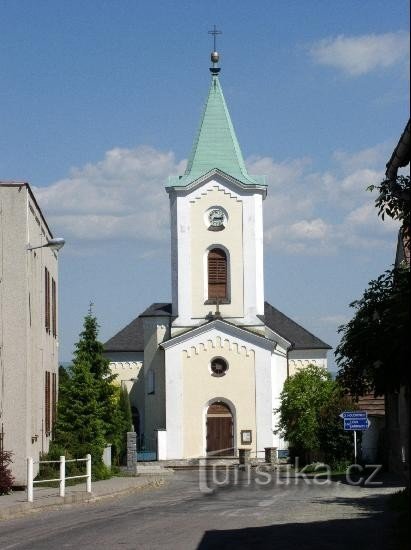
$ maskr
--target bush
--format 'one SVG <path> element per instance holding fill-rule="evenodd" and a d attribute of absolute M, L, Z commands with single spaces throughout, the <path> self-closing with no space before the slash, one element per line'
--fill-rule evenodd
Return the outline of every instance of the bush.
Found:
<path fill-rule="evenodd" d="M 276 410 L 280 415 L 279 423 L 277 431 L 289 442 L 291 460 L 299 457 L 301 465 L 316 461 L 325 462 L 333 468 L 337 464 L 350 458 L 352 451 L 352 436 L 343 430 L 343 421 L 339 416 L 342 411 L 356 408 L 350 400 L 342 394 L 342 390 L 340 386 L 323 367 L 308 365 L 286 380 L 280 397 L 281 401 L 280 407 Z"/>
<path fill-rule="evenodd" d="M 92 466 L 92 480 L 95 481 L 101 480 L 108 479 L 112 476 L 111 471 L 104 463 L 100 462 L 93 465 Z"/>
<path fill-rule="evenodd" d="M 12 452 L 2 450 L 0 453 L 0 495 L 10 494 L 14 482 L 14 478 L 11 472 L 10 464 L 12 463 Z"/>

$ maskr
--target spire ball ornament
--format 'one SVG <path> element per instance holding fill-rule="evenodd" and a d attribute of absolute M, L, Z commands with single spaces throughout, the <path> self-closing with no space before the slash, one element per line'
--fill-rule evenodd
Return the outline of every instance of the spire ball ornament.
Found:
<path fill-rule="evenodd" d="M 219 54 L 217 51 L 212 51 L 211 54 L 210 59 L 211 57 L 211 62 L 214 64 L 219 62 L 220 55 Z"/>

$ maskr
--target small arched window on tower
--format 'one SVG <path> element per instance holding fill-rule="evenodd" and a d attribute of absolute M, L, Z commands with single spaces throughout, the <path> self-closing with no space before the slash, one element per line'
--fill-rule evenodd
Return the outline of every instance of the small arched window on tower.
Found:
<path fill-rule="evenodd" d="M 221 302 L 227 301 L 228 297 L 228 275 L 227 256 L 224 250 L 218 248 L 214 248 L 209 251 L 208 256 L 208 301 L 216 302 L 217 300 Z"/>

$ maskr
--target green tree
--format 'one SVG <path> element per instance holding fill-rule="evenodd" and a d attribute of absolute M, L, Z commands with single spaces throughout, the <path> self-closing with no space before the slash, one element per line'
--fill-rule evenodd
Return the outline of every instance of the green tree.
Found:
<path fill-rule="evenodd" d="M 116 398 L 116 388 L 113 382 L 117 376 L 111 373 L 108 360 L 104 357 L 104 349 L 102 344 L 98 339 L 98 333 L 99 327 L 96 317 L 92 314 L 91 305 L 90 309 L 84 320 L 84 326 L 75 350 L 73 363 L 85 363 L 94 379 L 94 383 L 98 402 L 101 410 L 100 417 L 103 423 L 104 435 L 107 443 L 111 443 L 116 436 L 118 428 L 118 401 Z"/>
<path fill-rule="evenodd" d="M 410 352 L 409 336 L 410 332 L 410 273 L 409 262 L 404 264 L 386 272 L 371 282 L 360 299 L 349 305 L 357 311 L 351 321 L 338 329 L 342 335 L 340 343 L 336 350 L 336 358 L 339 369 L 339 380 L 353 395 L 362 395 L 372 389 L 377 396 L 400 388 L 404 384 L 409 385 L 409 371 L 408 364 Z M 410 243 L 410 176 L 399 176 L 394 179 L 386 179 L 378 186 L 369 186 L 370 190 L 377 189 L 379 193 L 375 203 L 382 220 L 387 216 L 402 223 L 399 236 L 409 255 Z"/>
<path fill-rule="evenodd" d="M 0 446 L 0 495 L 5 495 L 10 493 L 12 489 L 14 481 L 14 478 L 11 471 L 11 463 L 13 462 L 12 457 L 12 453 L 3 449 L 1 444 Z M 0 444 L 2 443 L 0 439 Z"/>
<path fill-rule="evenodd" d="M 92 457 L 93 465 L 100 466 L 102 462 L 102 456 L 105 445 L 105 435 L 104 424 L 102 420 L 102 409 L 98 399 L 98 394 L 94 378 L 89 369 L 89 365 L 84 361 L 76 360 L 70 368 L 70 375 L 59 387 L 59 396 L 57 420 L 55 428 L 55 438 L 54 445 L 65 447 L 74 458 L 83 458 L 89 452 Z"/>
<path fill-rule="evenodd" d="M 384 221 L 386 215 L 401 222 L 403 227 L 409 229 L 411 218 L 411 207 L 410 176 L 405 176 L 401 175 L 393 179 L 388 178 L 383 180 L 379 186 L 370 185 L 367 189 L 371 191 L 377 189 L 379 194 L 375 201 L 375 205 L 378 209 L 378 214 Z"/>
<path fill-rule="evenodd" d="M 324 368 L 313 365 L 308 365 L 286 380 L 280 397 L 281 401 L 280 407 L 275 411 L 281 414 L 277 431 L 289 442 L 293 454 L 300 457 L 305 463 L 315 458 L 324 460 L 331 465 L 345 459 L 349 455 L 352 446 L 351 441 L 344 432 L 342 419 L 338 415 L 348 407 L 347 399 L 342 397 L 342 390 L 338 384 Z M 349 401 L 349 409 L 353 406 Z"/>
<path fill-rule="evenodd" d="M 306 461 L 311 453 L 318 451 L 320 447 L 318 414 L 320 410 L 331 398 L 334 388 L 334 383 L 329 373 L 323 368 L 312 365 L 308 365 L 286 380 L 280 396 L 281 402 L 278 412 L 280 416 L 278 431 L 289 443 L 295 453 Z"/>
<path fill-rule="evenodd" d="M 54 447 L 63 447 L 74 457 L 82 457 L 89 452 L 92 456 L 95 475 L 104 478 L 106 474 L 102 464 L 102 456 L 105 445 L 116 439 L 118 430 L 121 429 L 121 414 L 116 396 L 116 388 L 113 382 L 116 376 L 111 374 L 108 360 L 103 357 L 103 346 L 98 340 L 98 325 L 96 317 L 92 314 L 91 307 L 84 320 L 83 328 L 78 342 L 75 347 L 73 363 L 66 373 L 61 373 L 57 421 L 55 428 L 55 440 Z"/>
<path fill-rule="evenodd" d="M 116 401 L 116 413 L 114 421 L 115 425 L 114 436 L 112 440 L 112 453 L 114 464 L 120 464 L 125 461 L 127 449 L 127 432 L 132 431 L 132 416 L 129 395 L 126 386 L 116 386 L 115 389 L 116 393 L 115 397 Z"/>
<path fill-rule="evenodd" d="M 128 389 L 124 386 L 122 386 L 120 392 L 119 403 L 119 407 L 122 412 L 125 432 L 133 431 L 132 420 L 132 414 L 129 396 Z"/>
<path fill-rule="evenodd" d="M 339 415 L 344 411 L 358 409 L 357 405 L 353 404 L 352 400 L 349 396 L 345 395 L 341 387 L 335 382 L 333 392 L 329 401 L 322 406 L 318 412 L 318 436 L 320 444 L 322 459 L 333 468 L 337 468 L 342 463 L 352 460 L 353 454 L 353 437 L 351 431 L 345 431 L 343 422 Z"/>
<path fill-rule="evenodd" d="M 409 314 L 410 296 L 410 274 L 408 268 L 398 268 L 386 272 L 375 280 L 370 282 L 361 299 L 350 304 L 356 311 L 354 317 L 345 325 L 338 329 L 342 335 L 340 343 L 336 349 L 336 361 L 339 368 L 338 380 L 353 395 L 358 396 L 373 390 L 376 395 L 382 395 L 389 391 L 398 390 L 401 385 L 409 382 L 409 373 L 408 364 L 410 353 L 409 337 L 411 330 Z"/>

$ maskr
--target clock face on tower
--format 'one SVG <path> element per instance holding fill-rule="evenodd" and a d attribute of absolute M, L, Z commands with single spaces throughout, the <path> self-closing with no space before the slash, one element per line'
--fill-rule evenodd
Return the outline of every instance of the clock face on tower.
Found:
<path fill-rule="evenodd" d="M 208 210 L 207 215 L 207 224 L 209 229 L 216 231 L 224 229 L 225 224 L 227 219 L 227 216 L 223 208 L 219 207 L 220 206 L 215 206 Z"/>

